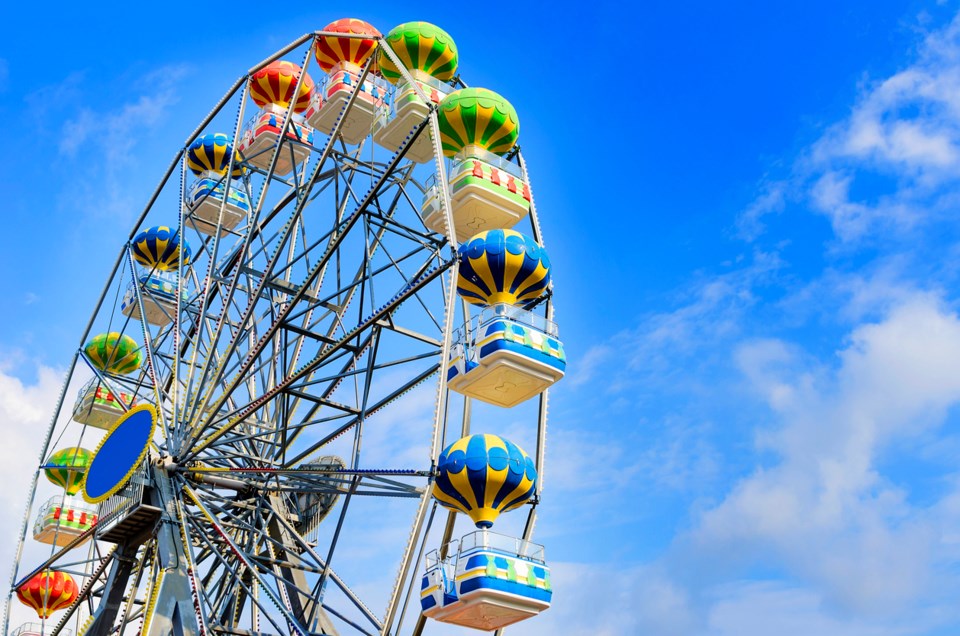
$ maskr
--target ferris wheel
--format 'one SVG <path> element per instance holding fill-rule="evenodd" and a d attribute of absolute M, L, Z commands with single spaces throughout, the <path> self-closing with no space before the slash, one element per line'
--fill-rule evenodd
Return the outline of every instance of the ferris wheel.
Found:
<path fill-rule="evenodd" d="M 363 21 L 345 18 L 292 42 L 239 79 L 178 151 L 121 250 L 75 354 L 41 452 L 19 541 L 4 622 L 5 634 L 237 634 L 421 634 L 442 622 L 492 632 L 548 609 L 553 591 L 542 547 L 532 543 L 544 467 L 548 387 L 564 376 L 566 360 L 553 318 L 551 274 L 525 164 L 517 146 L 519 118 L 511 104 L 492 90 L 468 87 L 457 73 L 458 53 L 450 34 L 424 21 L 401 24 L 384 35 Z M 30 607 L 39 618 L 22 621 Z"/>

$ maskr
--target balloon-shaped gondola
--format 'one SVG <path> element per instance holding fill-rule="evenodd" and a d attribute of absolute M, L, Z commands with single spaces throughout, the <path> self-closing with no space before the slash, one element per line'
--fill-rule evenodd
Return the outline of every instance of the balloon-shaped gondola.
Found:
<path fill-rule="evenodd" d="M 41 619 L 47 619 L 55 612 L 68 606 L 76 600 L 79 592 L 77 584 L 71 575 L 64 572 L 52 570 L 44 570 L 36 574 L 17 588 L 17 596 L 22 603 L 33 608 Z"/>
<path fill-rule="evenodd" d="M 519 118 L 513 106 L 499 94 L 484 88 L 468 88 L 455 91 L 446 96 L 440 103 L 438 117 L 441 136 L 441 142 L 445 156 L 451 157 L 468 146 L 476 146 L 499 156 L 514 148 L 519 132 Z"/>
<path fill-rule="evenodd" d="M 437 472 L 432 491 L 433 495 L 441 505 L 467 514 L 478 528 L 490 528 L 501 513 L 520 507 L 532 497 L 536 485 L 537 473 L 532 460 L 520 447 L 497 435 L 479 434 L 462 438 L 445 449 L 438 460 Z"/>
<path fill-rule="evenodd" d="M 180 232 L 168 226 L 155 226 L 141 232 L 133 239 L 132 244 L 133 255 L 136 262 L 147 269 L 165 272 L 177 272 L 181 259 L 184 266 L 189 265 L 191 253 L 188 243 L 181 240 Z"/>
<path fill-rule="evenodd" d="M 528 215 L 532 199 L 529 187 L 517 165 L 501 157 L 515 148 L 519 130 L 519 118 L 513 106 L 499 94 L 484 88 L 464 88 L 450 93 L 440 102 L 437 113 L 442 153 L 454 159 L 449 172 L 449 200 L 456 237 L 461 242 L 467 242 L 473 235 L 486 230 L 511 228 Z M 433 187 L 425 193 L 422 211 L 425 224 L 436 231 L 444 233 L 447 224 L 437 188 Z"/>
<path fill-rule="evenodd" d="M 249 88 L 250 96 L 257 105 L 263 107 L 270 104 L 286 109 L 293 105 L 293 111 L 297 113 L 303 112 L 309 105 L 314 88 L 314 82 L 308 73 L 304 73 L 298 64 L 281 60 L 269 64 L 252 75 L 249 82 Z M 298 90 L 297 84 L 302 72 L 303 78 Z"/>
<path fill-rule="evenodd" d="M 445 83 L 453 78 L 457 72 L 458 58 L 456 45 L 450 35 L 435 25 L 424 22 L 408 22 L 400 25 L 391 30 L 384 39 L 385 45 L 378 50 L 377 64 L 383 77 L 397 86 L 390 109 L 383 108 L 372 137 L 376 143 L 392 151 L 397 151 L 406 143 L 406 157 L 418 163 L 424 163 L 434 158 L 432 135 L 428 128 L 411 141 L 408 141 L 413 130 L 423 124 L 431 109 L 431 104 L 439 103 L 453 88 Z M 394 55 L 406 69 L 409 75 L 403 74 L 393 59 Z M 408 82 L 407 77 L 411 77 L 413 82 Z"/>
<path fill-rule="evenodd" d="M 121 375 L 125 375 L 137 370 L 141 366 L 142 356 L 139 345 L 130 336 L 114 332 L 96 335 L 85 345 L 84 350 L 89 361 L 96 367 L 102 371 Z"/>
<path fill-rule="evenodd" d="M 232 177 L 236 178 L 243 176 L 243 169 L 239 155 L 235 152 L 231 138 L 223 133 L 211 133 L 198 137 L 188 148 L 186 154 L 187 167 L 196 175 L 201 175 L 206 172 L 224 175 L 230 166 L 231 157 L 233 158 Z"/>
<path fill-rule="evenodd" d="M 67 495 L 74 495 L 79 491 L 86 470 L 92 458 L 92 452 L 82 447 L 69 447 L 58 450 L 49 456 L 44 467 L 45 476 L 50 482 L 63 488 Z"/>
<path fill-rule="evenodd" d="M 250 209 L 250 201 L 243 184 L 224 177 L 229 169 L 231 179 L 240 179 L 246 172 L 242 158 L 228 135 L 221 133 L 211 133 L 198 137 L 186 150 L 186 163 L 191 172 L 199 177 L 191 186 L 185 195 L 185 203 L 192 213 L 191 218 L 187 219 L 186 226 L 207 235 L 222 234 L 234 228 L 245 218 Z"/>
<path fill-rule="evenodd" d="M 489 305 L 504 303 L 514 305 L 537 299 L 543 294 L 550 282 L 550 262 L 546 252 L 538 243 L 528 236 L 512 230 L 489 230 L 473 237 L 459 248 L 460 263 L 457 286 L 459 294 L 473 305 Z"/>
<path fill-rule="evenodd" d="M 424 74 L 441 81 L 447 81 L 455 76 L 458 66 L 458 54 L 456 45 L 453 39 L 446 31 L 430 23 L 420 21 L 404 23 L 390 30 L 385 38 L 385 42 L 408 70 Z M 390 82 L 397 83 L 403 75 L 387 53 L 378 51 L 378 63 L 381 74 Z"/>
<path fill-rule="evenodd" d="M 330 73 L 336 66 L 347 63 L 361 67 L 375 51 L 381 34 L 377 29 L 365 21 L 353 18 L 344 18 L 333 21 L 321 30 L 324 32 L 371 36 L 367 38 L 351 38 L 326 35 L 317 38 L 314 47 L 314 53 L 318 64 L 325 73 Z"/>
<path fill-rule="evenodd" d="M 269 170 L 272 163 L 275 174 L 287 175 L 309 156 L 314 137 L 313 129 L 298 117 L 311 106 L 315 90 L 314 81 L 299 65 L 288 61 L 279 60 L 270 63 L 255 72 L 249 77 L 248 84 L 250 98 L 263 109 L 245 127 L 238 149 L 246 162 L 263 170 Z M 293 117 L 287 122 L 282 147 L 277 148 L 288 110 Z"/>
<path fill-rule="evenodd" d="M 328 24 L 322 31 L 326 33 L 338 33 L 343 35 L 324 35 L 317 38 L 314 45 L 314 53 L 319 66 L 328 75 L 324 78 L 322 91 L 318 90 L 310 107 L 305 113 L 306 123 L 330 135 L 339 120 L 339 137 L 349 144 L 357 144 L 370 135 L 377 110 L 383 106 L 387 91 L 386 84 L 378 78 L 372 68 L 361 84 L 360 79 L 363 65 L 373 56 L 379 43 L 380 32 L 370 24 L 354 18 L 344 18 Z"/>

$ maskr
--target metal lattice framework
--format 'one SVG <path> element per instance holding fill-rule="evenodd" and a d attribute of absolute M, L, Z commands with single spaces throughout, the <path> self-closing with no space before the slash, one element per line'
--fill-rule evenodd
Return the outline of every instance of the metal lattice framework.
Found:
<path fill-rule="evenodd" d="M 140 371 L 127 377 L 100 371 L 78 349 L 43 446 L 20 539 L 4 627 L 10 631 L 13 590 L 33 574 L 52 567 L 72 573 L 80 585 L 79 598 L 61 617 L 44 625 L 45 633 L 130 634 L 420 634 L 425 623 L 411 597 L 417 581 L 415 570 L 432 535 L 445 545 L 454 531 L 454 513 L 440 519 L 428 491 L 434 461 L 445 443 L 470 431 L 471 399 L 458 397 L 452 409 L 444 372 L 454 329 L 470 317 L 468 306 L 456 297 L 456 238 L 425 229 L 419 209 L 427 177 L 447 183 L 435 108 L 395 154 L 374 146 L 370 139 L 350 148 L 337 137 L 352 97 L 330 135 L 309 148 L 310 157 L 288 176 L 276 174 L 276 163 L 298 143 L 288 140 L 275 147 L 268 169 L 251 168 L 244 178 L 224 185 L 244 189 L 252 204 L 247 221 L 234 229 L 200 234 L 183 203 L 187 175 L 183 151 L 203 132 L 232 121 L 234 140 L 242 134 L 249 76 L 272 61 L 305 50 L 302 67 L 308 70 L 315 33 L 306 34 L 240 77 L 177 153 L 130 234 L 130 239 L 147 224 L 175 223 L 194 249 L 190 265 L 181 264 L 176 305 L 168 325 L 154 326 L 120 314 L 118 297 L 131 285 L 142 316 L 152 293 L 137 283 L 137 267 L 128 241 L 119 256 L 80 342 L 102 329 L 137 336 L 145 361 Z M 28 539 L 45 457 L 61 443 L 90 444 L 97 432 L 70 420 L 69 390 L 85 377 L 158 406 L 158 432 L 148 458 L 121 492 L 101 505 L 97 526 L 41 555 Z M 535 462 L 542 473 L 547 401 L 545 392 L 530 411 L 536 443 Z M 405 159 L 405 151 L 421 135 L 431 135 L 436 159 L 422 166 Z M 536 505 L 529 508 L 522 536 L 532 537 Z M 440 188 L 448 227 L 454 227 L 445 188 Z M 534 206 L 529 233 L 542 243 Z M 526 178 L 526 167 L 517 149 L 511 157 Z M 551 318 L 549 295 L 536 309 Z M 437 387 L 431 404 L 423 398 L 432 382 Z M 406 519 L 396 533 L 390 520 Z M 371 609 L 386 599 L 384 613 Z M 292 124 L 286 115 L 281 138 Z"/>

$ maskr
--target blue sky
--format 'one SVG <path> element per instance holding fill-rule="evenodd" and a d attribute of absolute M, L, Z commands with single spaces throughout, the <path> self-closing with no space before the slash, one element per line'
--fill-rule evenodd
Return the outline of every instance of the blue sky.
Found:
<path fill-rule="evenodd" d="M 153 14 L 140 5 L 94 14 L 86 7 L 45 5 L 44 13 L 0 24 L 0 110 L 7 125 L 0 181 L 6 225 L 0 259 L 5 328 L 0 336 L 0 421 L 10 437 L 0 450 L 7 480 L 21 481 L 37 451 L 64 369 L 119 247 L 173 154 L 229 85 L 253 65 L 297 36 L 348 14 L 363 18 L 385 31 L 403 21 L 422 19 L 441 25 L 457 40 L 466 81 L 502 92 L 519 110 L 523 148 L 554 269 L 558 321 L 570 361 L 570 373 L 552 394 L 546 487 L 538 534 L 555 569 L 557 604 L 522 633 L 710 635 L 795 634 L 955 634 L 960 626 L 960 478 L 955 459 L 960 449 L 960 319 L 957 314 L 960 243 L 960 20 L 956 2 L 739 3 L 564 6 L 524 4 L 497 16 L 472 8 L 373 3 L 272 11 L 244 2 L 209 9 L 168 2 Z M 9 487 L 0 497 L 7 509 L 21 509 L 23 492 Z"/>

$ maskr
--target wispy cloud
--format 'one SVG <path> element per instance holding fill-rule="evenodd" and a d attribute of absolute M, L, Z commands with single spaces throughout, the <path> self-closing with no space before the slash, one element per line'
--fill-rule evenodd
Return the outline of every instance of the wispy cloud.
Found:
<path fill-rule="evenodd" d="M 771 214 L 777 214 L 783 211 L 786 203 L 785 199 L 789 190 L 789 184 L 784 181 L 765 181 L 760 186 L 761 192 L 740 215 L 737 221 L 738 234 L 741 238 L 750 241 L 756 238 L 763 230 L 762 219 Z"/>
<path fill-rule="evenodd" d="M 572 636 L 620 636 L 649 633 L 659 636 L 681 636 L 694 633 L 697 626 L 693 620 L 689 605 L 690 601 L 683 589 L 675 585 L 654 568 L 642 567 L 624 567 L 558 562 L 551 565 L 555 599 L 560 599 L 546 612 L 513 628 L 526 636 L 552 636 L 560 633 Z M 448 626 L 438 623 L 430 625 L 430 633 L 440 636 L 458 636 L 464 633 L 463 628 Z"/>
<path fill-rule="evenodd" d="M 824 134 L 795 160 L 786 178 L 771 178 L 740 215 L 741 236 L 752 241 L 762 233 L 764 216 L 782 211 L 786 200 L 805 205 L 827 217 L 838 239 L 845 243 L 858 242 L 877 230 L 908 231 L 917 224 L 944 217 L 957 202 L 954 182 L 960 171 L 960 18 L 945 28 L 928 34 L 921 43 L 911 65 L 883 80 L 865 80 L 860 97 L 846 119 L 826 128 Z M 875 182 L 887 180 L 886 193 L 863 195 L 860 181 L 868 177 Z"/>
<path fill-rule="evenodd" d="M 716 602 L 712 607 L 707 618 L 707 624 L 703 632 L 707 636 L 765 636 L 772 634 L 835 636 L 890 636 L 917 633 L 929 626 L 924 624 L 884 623 L 879 624 L 850 616 L 838 616 L 825 607 L 822 597 L 814 590 L 768 582 L 740 581 L 723 586 L 715 592 Z"/>
<path fill-rule="evenodd" d="M 41 366 L 34 366 L 23 358 L 22 354 L 6 355 L 0 362 L 0 428 L 4 433 L 4 443 L 0 445 L 0 481 L 5 485 L 0 491 L 0 504 L 8 513 L 0 521 L 0 535 L 9 538 L 19 536 L 21 513 L 27 502 L 29 484 L 38 463 L 38 455 L 43 443 L 43 438 L 50 423 L 52 406 L 56 404 L 63 380 L 61 371 Z M 13 550 L 8 548 L 1 556 L 0 572 L 6 573 L 10 571 L 10 560 L 13 556 Z M 24 381 L 19 374 L 35 372 L 35 380 Z"/>
<path fill-rule="evenodd" d="M 583 356 L 583 377 L 575 377 L 573 385 L 581 385 L 602 372 L 607 394 L 621 394 L 626 391 L 674 389 L 694 379 L 692 373 L 686 377 L 677 376 L 676 371 L 682 367 L 681 361 L 702 368 L 712 361 L 701 358 L 706 344 L 729 342 L 742 334 L 745 316 L 755 309 L 758 301 L 757 291 L 773 281 L 783 264 L 777 253 L 757 250 L 743 256 L 724 273 L 700 276 L 673 297 L 673 308 L 641 316 L 637 327 L 615 335 L 605 342 L 598 343 Z"/>
<path fill-rule="evenodd" d="M 720 505 L 705 513 L 693 539 L 698 549 L 755 565 L 781 565 L 819 587 L 833 604 L 867 615 L 889 615 L 936 596 L 943 582 L 936 566 L 944 556 L 940 544 L 943 530 L 932 511 L 909 503 L 909 486 L 893 483 L 881 473 L 884 454 L 895 450 L 902 459 L 911 449 L 910 441 L 943 424 L 949 407 L 960 402 L 960 320 L 932 297 L 919 296 L 893 309 L 882 322 L 862 325 L 851 334 L 849 345 L 839 353 L 840 365 L 835 371 L 805 364 L 779 342 L 746 343 L 739 352 L 740 365 L 772 412 L 770 425 L 762 427 L 758 445 L 778 458 L 775 464 L 759 468 L 736 485 Z M 949 588 L 954 590 L 960 582 L 951 577 Z"/>
<path fill-rule="evenodd" d="M 89 108 L 82 108 L 75 117 L 64 123 L 60 147 L 61 153 L 72 156 L 87 143 L 94 142 L 98 150 L 105 152 L 106 162 L 123 164 L 130 161 L 132 151 L 138 142 L 135 132 L 155 125 L 165 117 L 169 108 L 178 101 L 177 86 L 188 70 L 184 66 L 163 67 L 147 75 L 134 86 L 142 91 L 141 95 L 132 94 L 133 99 L 115 109 L 99 112 Z"/>
<path fill-rule="evenodd" d="M 78 162 L 82 156 L 93 158 L 79 163 L 80 177 L 70 190 L 70 206 L 80 207 L 94 218 L 126 219 L 143 195 L 128 189 L 129 176 L 139 163 L 137 151 L 147 133 L 164 122 L 171 109 L 179 100 L 178 85 L 189 70 L 184 66 L 169 66 L 151 72 L 132 84 L 129 99 L 114 107 L 104 110 L 83 106 L 63 124 L 59 137 L 59 151 L 62 157 Z"/>

